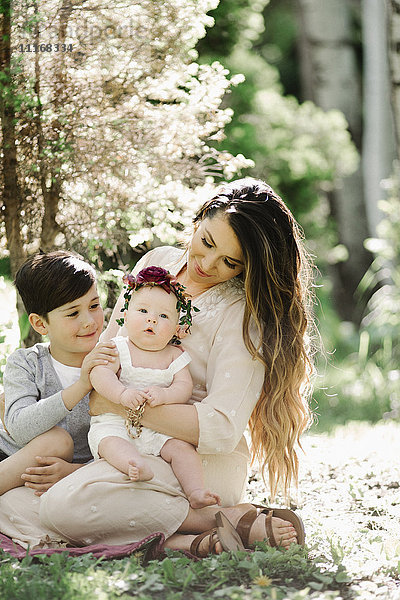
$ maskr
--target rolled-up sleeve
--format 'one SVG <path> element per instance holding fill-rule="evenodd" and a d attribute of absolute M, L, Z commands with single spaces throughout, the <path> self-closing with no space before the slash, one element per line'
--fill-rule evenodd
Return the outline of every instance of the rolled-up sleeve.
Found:
<path fill-rule="evenodd" d="M 226 454 L 232 452 L 236 447 L 244 431 L 261 392 L 264 378 L 264 367 L 258 360 L 253 360 L 244 343 L 242 332 L 243 311 L 244 307 L 243 302 L 236 302 L 224 309 L 221 323 L 217 329 L 213 340 L 207 366 L 206 386 L 208 395 L 200 402 L 194 403 L 198 413 L 199 427 L 199 438 L 198 451 L 202 454 Z"/>

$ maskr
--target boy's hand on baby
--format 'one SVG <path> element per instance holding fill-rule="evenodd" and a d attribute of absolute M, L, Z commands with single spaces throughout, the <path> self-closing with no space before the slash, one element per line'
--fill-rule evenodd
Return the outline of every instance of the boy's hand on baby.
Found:
<path fill-rule="evenodd" d="M 126 388 L 122 393 L 120 397 L 120 404 L 127 408 L 134 409 L 141 405 L 148 400 L 148 398 L 144 390 L 139 390 L 132 388 Z"/>
<path fill-rule="evenodd" d="M 95 366 L 106 365 L 110 362 L 114 362 L 118 355 L 118 351 L 114 342 L 112 340 L 108 342 L 99 342 L 92 351 L 87 354 L 82 363 L 80 379 L 81 379 L 83 383 L 87 384 L 90 390 L 92 387 L 89 377 L 91 371 Z"/>
<path fill-rule="evenodd" d="M 148 403 L 150 407 L 152 407 L 160 405 L 165 404 L 166 399 L 165 394 L 165 389 L 157 386 L 150 386 L 144 390 L 148 398 Z"/>
<path fill-rule="evenodd" d="M 36 490 L 35 495 L 40 496 L 56 483 L 77 469 L 81 465 L 69 463 L 58 457 L 42 457 L 36 456 L 36 461 L 40 466 L 31 467 L 27 468 L 21 476 L 25 486 Z"/>

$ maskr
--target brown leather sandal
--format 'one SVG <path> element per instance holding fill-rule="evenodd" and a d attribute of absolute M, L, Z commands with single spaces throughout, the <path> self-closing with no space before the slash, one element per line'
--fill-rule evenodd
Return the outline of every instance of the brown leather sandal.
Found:
<path fill-rule="evenodd" d="M 190 546 L 190 553 L 199 558 L 203 558 L 211 554 L 219 554 L 216 551 L 216 546 L 219 541 L 224 551 L 230 551 L 245 550 L 244 546 L 238 533 L 233 525 L 222 512 L 219 511 L 216 515 L 216 519 L 217 527 L 204 532 L 195 537 Z M 202 541 L 208 537 L 208 547 L 204 555 L 204 551 L 200 552 L 199 548 Z"/>
<path fill-rule="evenodd" d="M 255 508 L 248 511 L 239 519 L 236 529 L 245 547 L 249 548 L 249 537 L 250 531 L 256 519 L 263 513 L 267 515 L 265 520 L 266 534 L 265 538 L 270 546 L 274 547 L 280 545 L 274 536 L 272 528 L 272 517 L 276 517 L 291 522 L 297 534 L 297 544 L 304 546 L 305 538 L 305 531 L 303 521 L 294 511 L 287 509 L 271 508 L 259 505 L 253 505 Z"/>
<path fill-rule="evenodd" d="M 210 554 L 218 554 L 215 549 L 217 544 L 220 540 L 217 533 L 217 528 L 213 528 L 202 533 L 196 536 L 192 542 L 190 548 L 190 553 L 198 558 L 204 558 Z M 202 541 L 208 537 L 208 548 L 204 555 L 204 551 L 200 553 L 199 547 Z"/>

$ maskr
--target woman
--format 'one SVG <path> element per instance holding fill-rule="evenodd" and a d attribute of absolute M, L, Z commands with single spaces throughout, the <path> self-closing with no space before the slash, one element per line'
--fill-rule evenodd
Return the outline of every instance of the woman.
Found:
<path fill-rule="evenodd" d="M 205 203 L 194 219 L 194 231 L 187 250 L 165 247 L 150 251 L 136 266 L 134 272 L 152 264 L 169 270 L 193 297 L 193 303 L 201 310 L 194 315 L 192 332 L 181 342 L 192 358 L 190 371 L 194 382 L 192 404 L 145 407 L 142 425 L 195 445 L 202 456 L 206 485 L 222 497 L 223 512 L 237 528 L 245 546 L 265 537 L 286 547 L 295 541 L 302 542 L 298 521 L 291 511 L 266 515 L 257 513 L 251 505 L 239 504 L 246 485 L 249 454 L 243 432 L 249 422 L 254 456 L 268 473 L 272 497 L 280 486 L 287 495 L 291 482 L 297 481 L 298 463 L 295 447 L 311 418 L 306 398 L 311 362 L 306 344 L 307 314 L 307 265 L 295 220 L 282 201 L 266 183 L 252 179 L 244 179 L 223 186 L 215 197 Z M 214 531 L 217 508 L 191 509 L 168 465 L 158 458 L 150 457 L 155 477 L 149 482 L 132 483 L 102 460 L 87 465 L 53 486 L 42 498 L 40 512 L 42 524 L 61 539 L 77 544 L 104 543 L 117 544 L 137 541 L 156 531 L 162 531 L 167 539 L 165 547 L 191 550 L 201 556 L 223 550 Z M 116 411 L 118 407 L 97 396 L 91 405 L 93 414 Z M 124 301 L 120 297 L 103 339 L 109 339 L 117 334 L 116 322 Z M 209 529 L 211 533 L 204 536 L 194 535 Z"/>

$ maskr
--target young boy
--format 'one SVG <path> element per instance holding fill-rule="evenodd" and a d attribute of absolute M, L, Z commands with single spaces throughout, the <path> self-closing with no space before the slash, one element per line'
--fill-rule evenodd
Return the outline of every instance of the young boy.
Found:
<path fill-rule="evenodd" d="M 39 496 L 54 483 L 92 458 L 87 442 L 90 419 L 88 412 L 88 395 L 92 388 L 89 377 L 92 367 L 114 361 L 117 354 L 114 343 L 103 343 L 96 346 L 103 326 L 103 312 L 99 302 L 94 269 L 78 256 L 65 250 L 35 255 L 27 260 L 17 272 L 15 283 L 29 317 L 29 322 L 36 332 L 48 336 L 49 342 L 36 344 L 30 348 L 19 348 L 8 358 L 4 375 L 5 408 L 4 413 L 4 424 L 0 424 L 0 495 L 13 488 L 23 485 L 33 488 Z"/>

